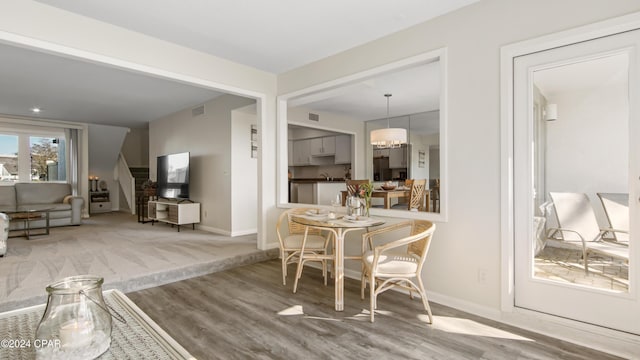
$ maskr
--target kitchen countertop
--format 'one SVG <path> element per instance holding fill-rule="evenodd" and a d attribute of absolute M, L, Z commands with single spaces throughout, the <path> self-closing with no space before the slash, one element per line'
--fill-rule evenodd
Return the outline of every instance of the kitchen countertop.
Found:
<path fill-rule="evenodd" d="M 322 182 L 322 183 L 326 182 L 331 183 L 341 182 L 345 182 L 345 178 L 334 178 L 330 180 L 328 180 L 325 178 L 303 178 L 295 179 L 297 178 L 293 178 L 288 180 L 291 182 L 296 183 L 318 183 Z"/>

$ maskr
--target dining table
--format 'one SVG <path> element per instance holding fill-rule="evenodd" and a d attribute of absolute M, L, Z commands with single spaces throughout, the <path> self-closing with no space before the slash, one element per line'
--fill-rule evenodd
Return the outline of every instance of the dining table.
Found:
<path fill-rule="evenodd" d="M 371 198 L 382 198 L 384 201 L 384 209 L 390 209 L 392 205 L 391 202 L 392 199 L 399 199 L 403 198 L 408 200 L 410 197 L 410 189 L 401 187 L 392 190 L 376 189 L 372 190 Z M 422 202 L 426 208 L 426 211 L 429 211 L 430 196 L 429 191 L 424 191 L 426 199 Z M 348 195 L 348 191 L 344 190 L 345 191 L 341 191 L 342 199 L 342 206 L 345 206 L 346 202 L 346 199 Z"/>
<path fill-rule="evenodd" d="M 335 241 L 335 250 L 332 258 L 335 264 L 334 268 L 335 286 L 335 311 L 344 311 L 344 259 L 361 260 L 363 256 L 345 256 L 344 249 L 345 237 L 347 233 L 357 230 L 367 229 L 367 228 L 381 225 L 386 222 L 381 219 L 369 217 L 351 217 L 344 214 L 335 214 L 335 218 L 330 218 L 329 213 L 323 214 L 296 215 L 292 216 L 292 221 L 304 225 L 308 228 L 315 228 L 328 231 L 333 234 Z M 300 257 L 296 276 L 296 280 L 299 276 L 302 268 L 302 257 Z"/>

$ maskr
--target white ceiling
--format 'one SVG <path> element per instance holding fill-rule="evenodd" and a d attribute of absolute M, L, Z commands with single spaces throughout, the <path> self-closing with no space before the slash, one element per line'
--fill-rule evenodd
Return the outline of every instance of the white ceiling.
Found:
<path fill-rule="evenodd" d="M 381 75 L 352 84 L 328 91 L 312 94 L 289 102 L 290 106 L 303 106 L 320 112 L 324 111 L 351 117 L 360 120 L 369 120 L 387 118 L 387 100 L 384 94 L 393 94 L 389 99 L 389 116 L 392 117 L 438 110 L 440 105 L 440 63 L 437 61 L 427 64 L 413 67 Z"/>
<path fill-rule="evenodd" d="M 278 73 L 301 66 L 425 21 L 479 0 L 348 0 L 301 1 L 297 0 L 247 0 L 225 1 L 201 0 L 139 0 L 135 1 L 113 0 L 37 0 L 40 2 L 231 60 L 268 71 Z M 103 66 L 35 51 L 0 45 L 0 114 L 27 116 L 120 126 L 143 127 L 151 120 L 200 104 L 221 94 L 214 91 Z M 423 109 L 431 109 L 437 101 L 435 96 L 426 100 L 424 91 L 437 94 L 429 81 L 421 92 L 410 92 L 412 76 L 399 73 L 392 77 L 371 80 L 366 86 L 358 85 L 360 91 L 337 99 L 324 99 L 314 104 L 318 110 L 344 112 L 363 119 L 380 118 L 386 115 L 386 102 L 382 94 L 392 91 L 391 112 L 400 114 L 415 113 Z M 43 112 L 36 116 L 28 110 L 35 106 L 41 107 Z M 409 104 L 420 104 L 419 109 Z"/>
<path fill-rule="evenodd" d="M 39 2 L 191 48 L 274 73 L 281 73 L 413 26 L 475 2 L 479 0 L 325 0 L 317 1 L 285 0 L 236 0 L 232 1 L 210 0 L 81 0 L 38 0 Z"/>
<path fill-rule="evenodd" d="M 160 118 L 180 110 L 203 103 L 222 94 L 217 92 L 192 86 L 108 67 L 0 44 L 0 114 L 35 117 L 127 127 L 145 127 L 149 121 Z M 38 115 L 31 112 L 32 107 L 39 107 L 43 110 Z"/>
<path fill-rule="evenodd" d="M 574 93 L 596 88 L 604 88 L 614 85 L 619 85 L 628 81 L 628 66 L 629 60 L 627 54 L 616 54 L 593 59 L 583 60 L 568 64 L 564 63 L 560 65 L 534 72 L 534 82 L 548 101 L 554 101 L 554 97 L 564 93 Z"/>

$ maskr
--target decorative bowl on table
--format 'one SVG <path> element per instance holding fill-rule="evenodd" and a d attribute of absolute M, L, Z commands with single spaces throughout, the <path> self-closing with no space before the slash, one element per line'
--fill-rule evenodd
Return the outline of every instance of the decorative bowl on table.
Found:
<path fill-rule="evenodd" d="M 390 184 L 385 184 L 381 185 L 381 187 L 382 189 L 387 191 L 394 190 L 396 187 L 396 185 Z"/>

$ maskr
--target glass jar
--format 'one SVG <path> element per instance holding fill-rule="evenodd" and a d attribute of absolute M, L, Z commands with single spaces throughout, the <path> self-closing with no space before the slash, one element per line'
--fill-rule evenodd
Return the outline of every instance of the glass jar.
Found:
<path fill-rule="evenodd" d="M 360 198 L 355 196 L 349 196 L 347 200 L 347 207 L 348 215 L 353 216 L 359 216 L 363 215 L 362 212 L 362 203 Z"/>
<path fill-rule="evenodd" d="M 112 320 L 102 294 L 103 278 L 89 275 L 83 275 L 65 278 L 47 287 L 48 297 L 45 311 L 36 331 L 36 338 L 40 343 L 49 345 L 36 347 L 36 359 L 63 359 L 67 360 L 80 359 L 95 359 L 103 353 L 110 347 L 111 341 Z"/>

